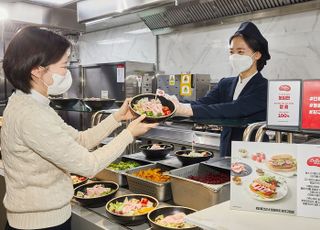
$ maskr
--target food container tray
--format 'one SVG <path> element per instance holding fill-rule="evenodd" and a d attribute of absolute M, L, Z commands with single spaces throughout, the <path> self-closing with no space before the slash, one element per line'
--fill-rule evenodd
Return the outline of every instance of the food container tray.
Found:
<path fill-rule="evenodd" d="M 201 164 L 202 164 L 218 168 L 229 170 L 231 170 L 231 158 L 229 157 L 223 157 L 225 158 L 221 158 L 217 160 L 210 159 L 212 160 L 210 160 L 205 162 L 201 162 Z"/>
<path fill-rule="evenodd" d="M 210 173 L 217 173 L 221 171 L 228 172 L 228 170 L 218 168 L 206 165 L 200 163 L 188 166 L 183 168 L 177 169 L 170 171 L 173 200 L 175 204 L 192 208 L 199 210 L 207 208 L 214 205 L 225 201 L 230 199 L 230 182 L 218 185 L 212 185 L 188 179 L 189 176 L 195 176 L 204 175 Z"/>
<path fill-rule="evenodd" d="M 128 185 L 127 179 L 124 173 L 129 170 L 123 170 L 119 171 L 106 168 L 105 168 L 96 175 L 95 177 L 100 180 L 107 181 L 112 181 L 116 183 L 120 186 L 124 187 Z M 152 165 L 152 163 L 146 161 L 134 159 L 130 159 L 123 157 L 116 159 L 113 163 L 118 163 L 121 161 L 134 161 L 139 163 L 142 165 L 135 168 L 134 169 L 142 167 L 148 165 Z"/>
<path fill-rule="evenodd" d="M 141 152 L 137 152 L 139 153 L 129 154 L 131 155 L 126 155 L 125 158 L 132 159 L 134 159 L 146 161 L 152 163 L 158 163 L 163 165 L 166 166 L 174 168 L 178 168 L 182 167 L 182 164 L 174 154 L 175 153 L 169 153 L 164 159 L 158 160 L 153 160 L 147 159 L 145 155 Z"/>
<path fill-rule="evenodd" d="M 150 169 L 159 168 L 164 171 L 169 171 L 173 169 L 174 168 L 158 164 L 154 164 L 152 165 L 148 165 L 133 169 L 127 171 L 126 174 L 129 187 L 129 190 L 135 193 L 140 193 L 149 195 L 154 197 L 160 201 L 166 201 L 172 199 L 171 184 L 170 182 L 161 183 L 158 183 L 151 181 L 132 175 L 134 173 L 139 171 L 140 170 L 145 170 Z"/>

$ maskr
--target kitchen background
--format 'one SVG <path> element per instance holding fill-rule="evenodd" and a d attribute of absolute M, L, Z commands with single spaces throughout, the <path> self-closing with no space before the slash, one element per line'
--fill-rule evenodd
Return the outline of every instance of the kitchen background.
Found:
<path fill-rule="evenodd" d="M 71 61 L 71 67 L 75 80 L 73 93 L 64 96 L 69 97 L 97 97 L 97 95 L 81 93 L 81 89 L 88 83 L 83 78 L 79 66 L 95 65 L 101 63 L 113 63 L 113 72 L 117 64 L 129 61 L 155 64 L 156 73 L 163 74 L 176 74 L 189 72 L 193 74 L 210 74 L 211 83 L 217 83 L 221 78 L 233 75 L 228 59 L 228 42 L 230 37 L 237 29 L 241 22 L 248 20 L 255 22 L 269 42 L 269 47 L 272 58 L 262 72 L 267 79 L 310 79 L 319 78 L 320 70 L 320 44 L 319 40 L 320 30 L 320 0 L 243 0 L 239 1 L 217 0 L 149 0 L 120 1 L 110 0 L 108 4 L 104 4 L 102 0 L 66 0 L 64 4 L 48 0 L 2 0 L 0 4 L 0 46 L 6 47 L 15 33 L 25 25 L 43 25 L 64 35 L 72 42 L 73 46 Z M 12 90 L 0 69 L 0 115 Z M 137 72 L 133 71 L 126 73 L 126 77 Z M 3 49 L 0 49 L 0 58 L 3 57 Z M 2 20 L 3 16 L 7 16 L 7 20 Z M 2 13 L 1 8 L 8 11 Z"/>

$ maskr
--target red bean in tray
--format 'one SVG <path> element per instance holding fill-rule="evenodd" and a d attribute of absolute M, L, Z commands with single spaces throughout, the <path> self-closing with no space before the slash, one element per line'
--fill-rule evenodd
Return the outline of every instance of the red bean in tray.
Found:
<path fill-rule="evenodd" d="M 221 172 L 217 174 L 208 174 L 200 176 L 190 176 L 187 178 L 193 180 L 198 181 L 203 183 L 212 184 L 222 184 L 227 182 L 230 181 L 230 175 L 227 173 Z"/>

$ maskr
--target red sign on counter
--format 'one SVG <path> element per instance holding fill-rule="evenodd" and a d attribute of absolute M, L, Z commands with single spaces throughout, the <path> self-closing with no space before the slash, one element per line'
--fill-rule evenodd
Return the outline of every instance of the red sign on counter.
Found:
<path fill-rule="evenodd" d="M 301 129 L 308 130 L 320 130 L 320 80 L 304 80 L 303 83 L 302 104 L 302 114 L 301 125 Z"/>

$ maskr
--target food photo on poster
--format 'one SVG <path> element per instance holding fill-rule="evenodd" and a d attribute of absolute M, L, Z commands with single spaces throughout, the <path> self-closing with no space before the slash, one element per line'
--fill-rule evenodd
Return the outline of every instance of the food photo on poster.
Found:
<path fill-rule="evenodd" d="M 264 212 L 294 215 L 296 214 L 296 185 L 297 175 L 296 146 L 288 144 L 254 143 L 254 142 L 232 142 L 231 177 L 231 209 Z M 244 151 L 248 153 L 245 156 L 243 153 Z"/>

